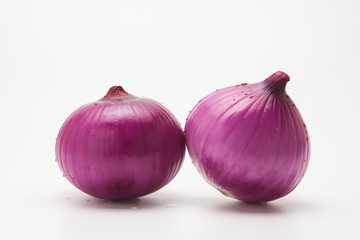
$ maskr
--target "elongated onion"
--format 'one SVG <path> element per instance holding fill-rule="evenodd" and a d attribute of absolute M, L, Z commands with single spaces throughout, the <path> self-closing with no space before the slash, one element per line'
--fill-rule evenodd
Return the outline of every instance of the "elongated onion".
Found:
<path fill-rule="evenodd" d="M 185 140 L 179 124 L 173 115 L 163 106 L 159 103 L 150 99 L 136 97 L 125 92 L 122 87 L 115 86 L 111 88 L 105 97 L 95 102 L 82 106 L 71 114 L 60 129 L 56 143 L 56 157 L 58 164 L 64 175 L 71 183 L 84 192 L 96 197 L 108 199 L 127 199 L 142 196 L 153 192 L 164 186 L 172 180 L 180 169 L 185 153 Z"/>
<path fill-rule="evenodd" d="M 185 126 L 185 134 L 188 150 L 195 166 L 208 182 L 225 195 L 241 200 L 251 202 L 265 202 L 280 198 L 288 194 L 298 185 L 304 174 L 308 164 L 310 153 L 310 145 L 307 130 L 298 110 L 285 91 L 285 87 L 289 79 L 288 75 L 282 72 L 276 72 L 264 81 L 256 84 L 243 84 L 218 90 L 201 100 L 190 113 Z"/>

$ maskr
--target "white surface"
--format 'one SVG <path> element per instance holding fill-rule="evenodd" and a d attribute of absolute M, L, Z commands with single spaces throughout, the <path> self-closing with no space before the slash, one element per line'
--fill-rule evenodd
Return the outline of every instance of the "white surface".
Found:
<path fill-rule="evenodd" d="M 231 239 L 360 239 L 360 212 L 359 137 L 360 14 L 360 2 L 356 0 L 327 1 L 154 1 L 31 1 L 1 0 L 0 5 L 0 95 L 1 108 L 0 127 L 0 157 L 1 161 L 0 190 L 0 239 Z M 165 104 L 184 125 L 188 113 L 198 100 L 215 89 L 246 82 L 251 83 L 260 81 L 278 70 L 283 70 L 292 77 L 286 89 L 299 108 L 308 127 L 312 144 L 311 162 L 303 180 L 295 191 L 282 199 L 262 205 L 249 205 L 224 197 L 201 179 L 187 154 L 183 167 L 174 181 L 156 193 L 140 199 L 123 203 L 108 202 L 92 198 L 80 192 L 64 179 L 54 160 L 55 137 L 63 121 L 78 106 L 101 98 L 111 85 L 121 85 L 131 94 L 152 98 Z"/>

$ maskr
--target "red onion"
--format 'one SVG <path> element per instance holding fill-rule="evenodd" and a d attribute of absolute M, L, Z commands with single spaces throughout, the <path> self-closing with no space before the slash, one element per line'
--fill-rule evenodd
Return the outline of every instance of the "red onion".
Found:
<path fill-rule="evenodd" d="M 310 153 L 310 147 L 307 130 L 298 110 L 284 90 L 290 76 L 282 72 L 276 72 L 264 81 L 256 84 L 243 84 L 218 90 L 201 100 L 190 113 L 185 126 L 185 136 L 189 154 L 198 170 L 206 180 L 210 184 L 227 196 L 249 202 L 266 202 L 280 198 L 288 194 L 298 185 L 304 174 L 308 164 Z"/>
<path fill-rule="evenodd" d="M 124 91 L 122 87 L 116 86 L 111 88 L 105 97 L 93 103 L 87 104 L 74 111 L 67 119 L 61 128 L 56 141 L 56 157 L 58 164 L 64 175 L 71 183 L 84 192 L 95 197 L 109 199 L 127 199 L 142 196 L 153 192 L 163 187 L 173 179 L 181 167 L 185 152 L 185 140 L 180 125 L 173 115 L 162 104 L 150 99 L 136 97 Z"/>

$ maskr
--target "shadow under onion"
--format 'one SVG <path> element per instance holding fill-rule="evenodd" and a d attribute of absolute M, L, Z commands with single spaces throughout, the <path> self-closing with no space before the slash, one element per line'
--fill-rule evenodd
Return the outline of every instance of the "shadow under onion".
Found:
<path fill-rule="evenodd" d="M 87 196 L 88 197 L 76 198 L 67 198 L 74 206 L 79 208 L 94 209 L 108 209 L 113 210 L 117 209 L 122 210 L 130 210 L 147 209 L 151 209 L 158 208 L 166 206 L 166 201 L 150 197 L 146 197 L 136 198 L 124 200 L 109 200 L 103 199 Z"/>
<path fill-rule="evenodd" d="M 259 214 L 282 214 L 287 212 L 287 208 L 279 206 L 273 203 L 251 203 L 240 201 L 234 201 L 236 202 L 225 203 L 227 204 L 218 205 L 215 207 L 217 211 L 225 212 L 229 212 L 237 214 L 238 213 Z"/>

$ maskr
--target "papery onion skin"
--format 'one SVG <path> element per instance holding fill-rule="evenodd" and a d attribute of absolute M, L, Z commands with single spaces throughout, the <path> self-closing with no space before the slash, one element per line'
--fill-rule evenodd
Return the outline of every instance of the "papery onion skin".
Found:
<path fill-rule="evenodd" d="M 83 106 L 74 111 L 65 121 L 58 134 L 55 151 L 58 164 L 63 174 L 71 183 L 84 192 L 95 197 L 114 200 L 134 198 L 146 195 L 160 189 L 173 179 L 181 167 L 185 152 L 185 139 L 179 123 L 171 113 L 162 104 L 150 99 L 136 97 L 124 91 L 122 87 L 116 86 L 111 88 L 105 97 L 97 101 Z"/>
<path fill-rule="evenodd" d="M 227 196 L 248 202 L 268 202 L 282 197 L 290 193 L 299 183 L 306 171 L 310 155 L 310 146 L 308 133 L 303 120 L 297 108 L 285 91 L 286 84 L 290 79 L 288 75 L 280 71 L 275 73 L 262 82 L 254 84 L 243 84 L 218 90 L 200 100 L 190 113 L 185 125 L 185 134 L 186 142 L 190 156 L 195 166 L 206 181 Z"/>

